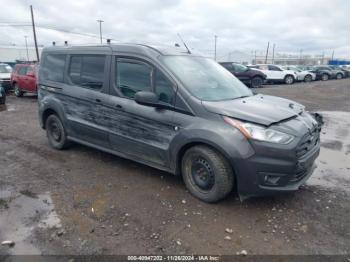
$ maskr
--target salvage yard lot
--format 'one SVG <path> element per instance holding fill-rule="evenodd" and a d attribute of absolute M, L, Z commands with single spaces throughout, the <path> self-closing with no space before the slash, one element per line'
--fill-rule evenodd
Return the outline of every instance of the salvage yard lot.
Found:
<path fill-rule="evenodd" d="M 320 111 L 326 120 L 322 135 L 322 145 L 321 154 L 317 162 L 318 167 L 313 176 L 298 192 L 269 198 L 252 199 L 240 202 L 235 194 L 216 204 L 206 204 L 194 198 L 187 192 L 181 179 L 149 167 L 83 146 L 74 144 L 69 150 L 55 151 L 48 146 L 45 132 L 39 128 L 36 97 L 8 97 L 7 105 L 0 113 L 0 240 L 15 240 L 15 247 L 0 247 L 0 253 L 25 254 L 181 254 L 233 254 L 245 250 L 250 254 L 348 254 L 350 250 L 350 107 L 350 79 L 323 82 L 300 83 L 289 86 L 283 85 L 274 85 L 255 90 L 260 93 L 279 96 L 295 100 L 305 105 L 309 111 Z"/>

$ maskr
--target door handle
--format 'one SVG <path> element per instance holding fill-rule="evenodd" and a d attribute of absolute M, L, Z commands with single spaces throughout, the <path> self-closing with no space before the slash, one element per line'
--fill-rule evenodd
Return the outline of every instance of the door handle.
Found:
<path fill-rule="evenodd" d="M 116 107 L 116 108 L 120 110 L 123 110 L 123 107 L 120 105 L 118 104 L 114 106 Z"/>
<path fill-rule="evenodd" d="M 97 98 L 94 100 L 99 103 L 101 103 L 101 100 Z"/>

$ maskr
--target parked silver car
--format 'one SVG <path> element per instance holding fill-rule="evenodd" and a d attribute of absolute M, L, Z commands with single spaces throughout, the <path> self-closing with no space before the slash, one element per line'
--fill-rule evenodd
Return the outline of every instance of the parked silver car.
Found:
<path fill-rule="evenodd" d="M 291 70 L 295 72 L 297 76 L 296 80 L 299 81 L 310 82 L 316 80 L 316 74 L 311 72 L 307 70 L 302 70 L 304 69 L 299 68 L 296 66 L 282 66 L 282 69 L 287 70 Z"/>

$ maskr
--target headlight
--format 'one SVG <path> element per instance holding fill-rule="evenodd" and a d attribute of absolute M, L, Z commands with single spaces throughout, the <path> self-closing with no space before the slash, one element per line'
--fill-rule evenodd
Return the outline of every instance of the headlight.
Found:
<path fill-rule="evenodd" d="M 246 138 L 251 139 L 268 142 L 282 144 L 287 144 L 291 142 L 294 138 L 294 136 L 274 130 L 257 125 L 243 122 L 228 117 L 224 117 L 225 122 L 238 129 Z"/>

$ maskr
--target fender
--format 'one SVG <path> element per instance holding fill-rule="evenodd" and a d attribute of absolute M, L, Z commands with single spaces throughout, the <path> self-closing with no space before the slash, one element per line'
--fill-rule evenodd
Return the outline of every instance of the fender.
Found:
<path fill-rule="evenodd" d="M 237 169 L 238 165 L 234 164 L 240 159 L 245 159 L 249 157 L 254 154 L 254 150 L 250 144 L 243 136 L 239 131 L 229 127 L 226 138 L 220 135 L 214 130 L 206 129 L 187 129 L 183 130 L 174 138 L 169 147 L 172 150 L 169 152 L 171 161 L 170 166 L 176 175 L 181 174 L 181 159 L 186 150 L 190 147 L 197 144 L 204 144 L 209 146 L 215 149 L 223 155 L 230 163 L 234 171 L 237 175 Z M 235 144 L 231 143 L 235 140 Z M 238 147 L 241 150 L 237 150 Z"/>
<path fill-rule="evenodd" d="M 37 96 L 41 96 L 44 98 L 42 99 L 38 99 L 39 103 L 39 117 L 40 125 L 44 130 L 45 128 L 45 123 L 46 113 L 50 110 L 54 111 L 60 118 L 61 119 L 64 126 L 69 130 L 69 126 L 67 124 L 67 120 L 65 116 L 63 107 L 61 101 L 47 91 L 43 91 L 42 89 L 39 89 L 39 95 Z M 48 92 L 43 96 L 42 92 Z"/>

